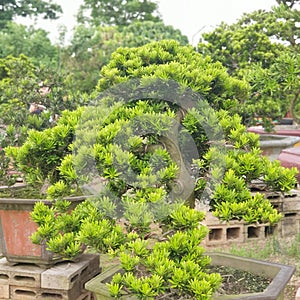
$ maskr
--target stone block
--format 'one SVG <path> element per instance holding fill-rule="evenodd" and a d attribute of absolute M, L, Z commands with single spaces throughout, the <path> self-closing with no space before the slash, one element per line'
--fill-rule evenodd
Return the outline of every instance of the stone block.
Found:
<path fill-rule="evenodd" d="M 300 300 L 300 289 L 299 287 L 296 293 L 295 300 Z"/>
<path fill-rule="evenodd" d="M 298 234 L 299 232 L 299 217 L 297 213 L 287 213 L 289 214 L 284 214 L 284 218 L 281 220 L 280 225 L 281 236 L 283 237 L 294 236 Z"/>
<path fill-rule="evenodd" d="M 0 284 L 5 284 L 22 286 L 35 287 L 40 287 L 41 283 L 41 273 L 46 269 L 42 269 L 37 266 L 28 264 L 22 264 L 12 265 L 7 262 L 6 258 L 2 258 L 0 261 Z"/>
<path fill-rule="evenodd" d="M 283 207 L 282 210 L 283 213 L 290 212 L 299 212 L 300 210 L 300 198 L 298 197 L 294 198 L 290 197 L 291 198 L 286 198 L 284 199 L 282 207 Z"/>
<path fill-rule="evenodd" d="M 250 224 L 245 226 L 245 236 L 247 240 L 261 240 L 265 239 L 267 235 L 267 231 L 269 227 L 269 225 L 267 224 Z"/>
<path fill-rule="evenodd" d="M 41 283 L 41 273 L 45 270 L 36 266 L 30 265 L 25 265 L 19 264 L 21 265 L 11 266 L 12 270 L 11 275 L 12 275 L 9 281 L 10 285 L 14 285 L 30 287 L 40 287 Z"/>
<path fill-rule="evenodd" d="M 41 275 L 41 288 L 49 289 L 62 290 L 70 290 L 76 285 L 83 287 L 84 283 L 93 277 L 100 272 L 99 261 L 99 255 L 83 255 L 78 262 L 69 262 L 59 263 L 53 267 L 49 269 L 44 271 Z"/>
<path fill-rule="evenodd" d="M 222 226 L 208 226 L 209 228 L 209 232 L 207 242 L 212 243 L 221 243 L 226 242 L 226 236 L 225 232 L 226 228 Z"/>
<path fill-rule="evenodd" d="M 75 300 L 94 300 L 93 297 L 92 292 L 87 291 L 83 291 L 82 294 Z"/>
<path fill-rule="evenodd" d="M 7 262 L 6 258 L 1 258 L 0 261 L 0 285 L 2 285 L 9 284 L 9 280 L 11 277 L 11 269 Z"/>
<path fill-rule="evenodd" d="M 18 286 L 11 286 L 13 285 L 9 286 L 11 300 L 67 300 L 72 300 L 76 299 L 82 295 L 82 290 L 78 287 L 80 286 L 74 286 L 72 289 L 68 290 L 64 290 L 46 289 L 30 287 Z"/>
<path fill-rule="evenodd" d="M 11 300 L 34 300 L 38 299 L 38 293 L 37 288 L 32 287 L 14 286 L 10 286 L 10 294 Z"/>
<path fill-rule="evenodd" d="M 206 246 L 212 246 L 228 244 L 233 243 L 243 243 L 245 239 L 244 234 L 244 225 L 242 222 L 238 222 L 234 221 L 235 222 L 223 223 L 225 224 L 220 223 L 217 225 L 205 225 L 207 226 L 209 230 L 209 234 L 208 234 L 203 242 Z"/>
<path fill-rule="evenodd" d="M 236 242 L 243 243 L 245 239 L 244 236 L 244 232 L 243 227 L 244 229 L 244 224 L 237 224 L 235 225 L 230 225 L 227 227 L 226 228 L 226 241 L 230 243 L 231 242 Z"/>
<path fill-rule="evenodd" d="M 4 299 L 9 299 L 10 295 L 9 294 L 9 285 L 5 284 L 2 284 L 1 282 L 0 287 L 0 298 L 1 300 Z"/>

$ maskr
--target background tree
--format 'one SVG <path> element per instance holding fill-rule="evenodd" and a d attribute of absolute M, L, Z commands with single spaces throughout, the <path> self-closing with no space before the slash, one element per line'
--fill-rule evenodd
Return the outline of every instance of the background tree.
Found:
<path fill-rule="evenodd" d="M 298 56 L 300 20 L 300 11 L 296 8 L 300 1 L 283 1 L 277 0 L 278 5 L 273 7 L 270 11 L 259 10 L 249 14 L 244 14 L 235 24 L 229 25 L 223 23 L 212 32 L 203 34 L 202 39 L 198 46 L 198 51 L 213 58 L 214 61 L 220 61 L 227 69 L 229 73 L 239 78 L 243 78 L 250 83 L 251 89 L 250 97 L 245 100 L 245 110 L 243 113 L 244 120 L 248 125 L 254 123 L 256 117 L 260 117 L 264 119 L 264 125 L 268 127 L 271 120 L 283 118 L 292 107 L 294 107 L 299 95 L 299 86 L 297 79 L 299 75 L 298 64 L 299 59 Z"/>
<path fill-rule="evenodd" d="M 79 23 L 85 23 L 86 21 L 94 25 L 109 25 L 124 26 L 128 25 L 132 22 L 137 20 L 144 21 L 159 21 L 160 19 L 157 9 L 158 9 L 157 3 L 150 0 L 105 0 L 101 1 L 95 0 L 84 0 L 84 4 L 80 8 L 77 18 Z M 90 17 L 85 15 L 90 12 Z"/>
<path fill-rule="evenodd" d="M 300 87 L 299 75 L 300 77 L 300 55 L 287 51 L 282 53 L 279 57 L 275 59 L 272 65 L 265 69 L 260 63 L 252 64 L 248 69 L 243 72 L 245 80 L 249 83 L 251 91 L 249 98 L 245 100 L 245 110 L 246 114 L 244 116 L 247 120 L 249 124 L 255 124 L 255 116 L 258 116 L 262 118 L 265 127 L 270 128 L 271 124 L 270 123 L 271 120 L 279 120 L 288 114 L 289 112 L 297 123 L 300 119 L 299 101 Z"/>
<path fill-rule="evenodd" d="M 50 66 L 55 69 L 58 65 L 58 47 L 52 44 L 50 40 L 46 31 L 42 29 L 35 29 L 33 26 L 27 27 L 23 25 L 12 22 L 8 22 L 6 27 L 0 31 L 0 42 L 1 46 L 0 53 L 0 58 L 4 58 L 9 55 L 17 57 L 21 54 L 23 54 L 31 58 L 33 62 L 37 65 L 41 63 Z"/>
<path fill-rule="evenodd" d="M 27 57 L 22 54 L 18 57 L 10 56 L 0 59 L 0 124 L 4 125 L 9 131 L 13 132 L 11 144 L 21 144 L 29 128 L 34 128 L 40 130 L 54 125 L 50 122 L 50 116 L 61 115 L 62 111 L 66 109 L 72 110 L 84 104 L 85 98 L 72 90 L 72 82 L 69 77 L 62 73 L 49 69 L 42 65 L 37 66 Z M 29 111 L 30 104 L 34 102 L 46 106 L 48 112 L 38 115 L 31 115 Z M 49 88 L 49 93 L 43 94 L 41 88 L 44 87 Z"/>
<path fill-rule="evenodd" d="M 278 42 L 272 41 L 265 31 L 266 25 L 264 16 L 269 13 L 258 11 L 251 15 L 245 15 L 241 20 L 234 24 L 230 25 L 223 23 L 210 33 L 204 33 L 198 47 L 199 52 L 212 57 L 216 61 L 220 61 L 228 70 L 229 74 L 234 74 L 238 73 L 240 69 L 249 66 L 249 64 L 259 62 L 265 67 L 270 66 L 276 57 L 283 51 L 285 51 L 286 47 Z M 256 18 L 255 22 L 251 22 L 251 17 L 253 14 Z M 257 21 L 260 17 L 260 22 Z"/>
<path fill-rule="evenodd" d="M 138 47 L 154 41 L 160 41 L 166 39 L 178 41 L 181 45 L 185 45 L 189 44 L 187 36 L 183 35 L 180 30 L 174 28 L 170 25 L 166 25 L 161 21 L 157 22 L 151 21 L 135 21 L 128 25 L 123 27 L 119 28 L 120 34 L 117 36 L 120 36 L 119 41 L 119 46 L 126 47 Z"/>
<path fill-rule="evenodd" d="M 58 14 L 62 12 L 61 6 L 55 3 L 51 0 L 50 1 L 36 0 L 0 0 L 0 28 L 4 28 L 6 26 L 7 22 L 12 21 L 15 17 L 20 16 L 24 17 L 31 16 L 35 16 L 42 15 L 46 19 L 54 19 L 58 18 Z"/>
<path fill-rule="evenodd" d="M 260 62 L 264 68 L 271 65 L 276 57 L 284 51 L 295 49 L 300 41 L 300 11 L 293 7 L 300 2 L 300 1 L 285 1 L 277 0 L 278 6 L 274 6 L 270 11 L 260 10 L 244 15 L 234 24 L 230 25 L 223 23 L 210 33 L 204 33 L 198 45 L 199 52 L 209 55 L 215 60 L 221 61 L 228 69 L 230 73 L 234 74 L 241 68 L 243 68 L 252 63 Z"/>

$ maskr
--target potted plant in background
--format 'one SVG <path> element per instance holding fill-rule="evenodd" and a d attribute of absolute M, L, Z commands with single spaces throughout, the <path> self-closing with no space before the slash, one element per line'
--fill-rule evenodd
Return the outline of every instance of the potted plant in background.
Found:
<path fill-rule="evenodd" d="M 33 263 L 45 266 L 51 266 L 53 263 L 63 259 L 57 255 L 54 257 L 52 252 L 47 251 L 46 245 L 33 245 L 30 239 L 31 234 L 36 231 L 37 225 L 30 219 L 30 213 L 37 202 L 43 201 L 44 205 L 51 206 L 53 202 L 46 197 L 56 197 L 56 192 L 50 189 L 47 195 L 43 186 L 55 181 L 57 172 L 56 167 L 59 163 L 62 156 L 68 151 L 67 146 L 73 137 L 74 130 L 69 118 L 68 125 L 64 125 L 65 118 L 62 114 L 61 121 L 49 135 L 49 130 L 41 131 L 30 131 L 25 143 L 20 147 L 7 146 L 4 150 L 7 158 L 5 162 L 11 166 L 15 165 L 21 171 L 26 182 L 26 188 L 19 192 L 15 192 L 10 195 L 0 198 L 0 209 L 1 247 L 2 253 L 10 263 Z M 79 194 L 73 189 L 69 187 L 68 192 L 68 199 L 70 203 L 69 209 L 73 209 L 77 204 L 83 201 L 86 197 Z M 24 154 L 29 152 L 30 160 L 26 159 L 26 167 L 23 168 Z M 13 163 L 9 160 L 8 156 L 14 156 Z M 31 151 L 34 147 L 35 151 Z"/>
<path fill-rule="evenodd" d="M 57 173 L 56 167 L 59 163 L 60 159 L 68 150 L 65 146 L 73 139 L 72 126 L 69 121 L 68 126 L 63 125 L 64 116 L 52 136 L 48 136 L 48 131 L 42 131 L 54 125 L 49 120 L 50 115 L 58 114 L 62 115 L 62 110 L 68 107 L 69 110 L 74 109 L 84 102 L 84 96 L 77 94 L 75 99 L 65 76 L 55 74 L 44 66 L 36 66 L 31 59 L 22 54 L 18 57 L 9 56 L 0 59 L 1 76 L 0 81 L 0 118 L 1 128 L 0 145 L 1 149 L 0 176 L 0 184 L 7 184 L 9 188 L 2 189 L 0 198 L 1 230 L 1 252 L 12 262 L 31 262 L 50 264 L 52 259 L 47 257 L 48 253 L 45 249 L 32 244 L 28 237 L 36 230 L 36 224 L 31 220 L 29 215 L 36 202 L 46 198 L 46 187 L 55 180 Z M 40 114 L 31 114 L 28 107 L 34 102 L 42 104 L 47 107 L 47 111 Z M 28 156 L 34 158 L 23 163 L 22 156 L 30 147 L 31 142 L 34 146 L 36 153 L 30 152 Z M 22 184 L 22 190 L 16 190 L 15 181 L 20 174 L 26 185 Z M 72 207 L 85 197 L 72 199 Z M 43 85 L 49 87 L 46 94 L 40 85 L 42 79 Z M 72 191 L 68 191 L 70 196 L 79 195 Z M 29 133 L 30 136 L 25 146 L 24 143 Z M 19 154 L 18 163 L 16 159 L 11 158 Z M 51 205 L 51 201 L 47 200 L 46 204 Z M 23 153 L 19 152 L 21 144 Z M 46 257 L 46 262 L 40 257 Z"/>

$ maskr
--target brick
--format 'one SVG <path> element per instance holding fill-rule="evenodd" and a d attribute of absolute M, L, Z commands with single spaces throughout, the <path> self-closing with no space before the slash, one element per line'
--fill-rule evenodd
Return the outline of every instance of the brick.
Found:
<path fill-rule="evenodd" d="M 9 280 L 11 277 L 11 271 L 10 267 L 7 262 L 6 258 L 2 258 L 1 260 L 0 258 L 0 285 L 4 285 L 9 284 Z"/>
<path fill-rule="evenodd" d="M 9 285 L 5 284 L 0 284 L 0 298 L 1 300 L 4 299 L 9 299 L 10 295 L 9 294 Z"/>
<path fill-rule="evenodd" d="M 234 226 L 235 225 L 227 226 L 226 229 L 226 240 L 229 242 L 244 242 L 244 225 L 242 224 L 237 224 Z"/>
<path fill-rule="evenodd" d="M 300 211 L 300 195 L 299 191 L 296 190 L 292 190 L 290 193 L 285 195 L 283 201 L 283 213 L 290 212 L 295 212 Z"/>
<path fill-rule="evenodd" d="M 82 295 L 82 291 L 79 287 L 78 285 L 71 288 L 73 289 L 68 290 L 64 290 L 46 289 L 30 287 L 18 286 L 9 286 L 9 289 L 11 300 L 44 300 L 72 300 L 76 299 Z"/>
<path fill-rule="evenodd" d="M 83 287 L 84 283 L 93 277 L 100 272 L 99 263 L 99 255 L 83 255 L 78 262 L 68 262 L 60 263 L 53 267 L 49 269 L 44 271 L 41 275 L 41 288 L 60 290 L 68 290 L 72 289 L 75 285 L 79 285 Z"/>
<path fill-rule="evenodd" d="M 269 224 L 261 224 L 257 225 L 255 224 L 245 225 L 245 235 L 246 239 L 251 240 L 263 240 L 266 238 L 267 234 L 266 230 L 269 230 L 266 228 L 269 228 Z"/>
<path fill-rule="evenodd" d="M 10 286 L 10 296 L 12 300 L 34 300 L 38 299 L 38 294 L 36 289 L 32 287 L 14 286 Z"/>
<path fill-rule="evenodd" d="M 300 288 L 298 288 L 296 295 L 295 300 L 300 300 Z"/>
<path fill-rule="evenodd" d="M 225 230 L 226 228 L 222 226 L 217 226 L 219 227 L 211 226 L 213 227 L 209 227 L 209 230 L 208 241 L 213 243 L 214 242 L 226 242 L 226 235 Z"/>
<path fill-rule="evenodd" d="M 294 236 L 299 233 L 299 216 L 296 214 L 285 214 L 283 219 L 281 220 L 280 225 L 281 233 L 282 237 L 293 236 Z"/>
<path fill-rule="evenodd" d="M 76 300 L 93 300 L 93 297 L 92 292 L 86 291 L 82 293 Z"/>
<path fill-rule="evenodd" d="M 12 267 L 11 278 L 10 277 L 9 283 L 12 285 L 24 286 L 29 287 L 40 287 L 41 285 L 41 273 L 45 270 L 36 266 L 30 265 L 24 265 L 20 264 Z"/>
<path fill-rule="evenodd" d="M 285 198 L 282 205 L 282 211 L 283 213 L 288 212 L 296 212 L 300 211 L 300 201 L 299 197 L 298 197 L 294 199 L 292 198 Z"/>
<path fill-rule="evenodd" d="M 11 264 L 7 262 L 6 258 L 2 258 L 0 261 L 0 284 L 5 284 L 23 286 L 36 287 L 40 287 L 41 283 L 41 273 L 46 269 L 42 269 L 34 265 L 24 264 L 11 265 Z"/>

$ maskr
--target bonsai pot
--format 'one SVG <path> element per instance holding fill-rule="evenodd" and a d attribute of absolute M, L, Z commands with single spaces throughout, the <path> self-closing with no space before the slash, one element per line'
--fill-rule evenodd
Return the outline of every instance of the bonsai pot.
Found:
<path fill-rule="evenodd" d="M 212 258 L 212 265 L 221 265 L 248 272 L 271 279 L 269 286 L 263 292 L 257 293 L 253 293 L 238 295 L 225 295 L 217 296 L 212 299 L 217 300 L 243 299 L 252 300 L 284 300 L 283 296 L 284 290 L 286 286 L 291 278 L 295 270 L 295 266 L 291 266 L 268 262 L 259 260 L 236 256 L 228 254 L 222 253 L 211 253 L 207 254 Z"/>
<path fill-rule="evenodd" d="M 260 135 L 260 147 L 263 152 L 264 155 L 268 156 L 271 160 L 278 159 L 279 154 L 282 150 L 290 147 L 294 147 L 296 144 L 300 142 L 300 137 L 294 136 L 289 136 L 270 134 L 264 134 Z"/>
<path fill-rule="evenodd" d="M 300 171 L 300 147 L 295 147 L 293 148 L 283 149 L 279 155 L 278 159 L 281 163 L 282 166 L 289 168 L 295 167 Z M 300 182 L 300 172 L 296 175 L 296 177 L 299 184 Z"/>
<path fill-rule="evenodd" d="M 60 257 L 52 255 L 54 254 L 46 250 L 46 245 L 41 246 L 33 244 L 30 239 L 30 237 L 37 229 L 37 224 L 31 219 L 30 214 L 36 202 L 43 201 L 46 205 L 51 205 L 51 201 L 47 200 L 35 199 L 0 198 L 0 233 L 1 237 L 0 242 L 2 255 L 6 257 L 7 261 L 12 264 L 23 263 L 31 263 L 45 267 L 49 267 L 55 263 L 62 260 Z M 78 196 L 80 197 L 75 197 L 65 198 L 72 203 L 71 208 L 73 208 L 87 197 Z"/>
<path fill-rule="evenodd" d="M 294 121 L 293 118 L 286 117 L 282 119 L 281 118 L 280 125 L 293 125 Z"/>
<path fill-rule="evenodd" d="M 212 259 L 212 265 L 220 265 L 229 267 L 244 271 L 246 271 L 271 279 L 271 282 L 264 292 L 258 293 L 252 293 L 236 295 L 218 295 L 213 297 L 214 300 L 232 300 L 236 299 L 259 300 L 283 300 L 283 293 L 286 286 L 295 270 L 295 267 L 252 259 L 236 256 L 224 253 L 207 253 Z M 106 283 L 110 281 L 112 277 L 115 273 L 120 272 L 120 266 L 115 266 L 108 269 L 104 272 L 96 276 L 85 284 L 85 288 L 90 291 L 93 292 L 97 300 L 110 300 L 115 299 L 110 296 Z M 121 299 L 132 300 L 138 300 L 134 295 L 126 295 L 124 294 Z"/>

